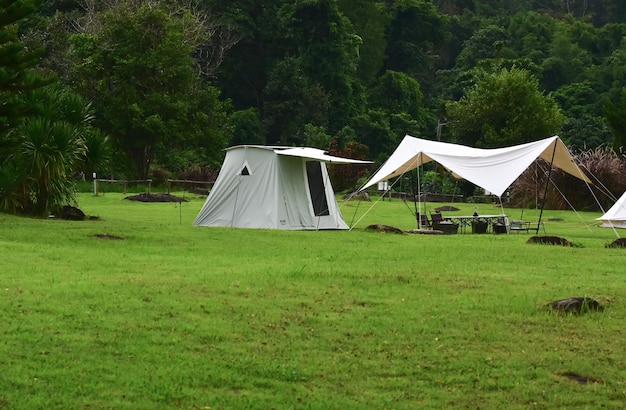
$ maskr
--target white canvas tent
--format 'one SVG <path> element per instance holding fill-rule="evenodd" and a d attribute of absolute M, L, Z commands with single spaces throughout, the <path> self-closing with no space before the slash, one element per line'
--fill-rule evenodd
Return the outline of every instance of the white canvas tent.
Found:
<path fill-rule="evenodd" d="M 603 227 L 614 228 L 626 228 L 626 191 L 616 202 L 604 215 L 596 219 L 604 222 L 599 226 Z"/>
<path fill-rule="evenodd" d="M 338 207 L 325 163 L 350 164 L 366 164 L 371 162 L 329 156 L 322 150 L 311 148 L 294 148 L 246 145 L 227 148 L 223 166 L 208 197 L 192 225 L 201 226 L 278 229 L 289 230 L 345 229 L 349 228 L 343 219 Z"/>
<path fill-rule="evenodd" d="M 581 171 L 575 163 L 568 150 L 558 136 L 548 138 L 533 142 L 510 147 L 493 149 L 480 149 L 454 144 L 421 139 L 406 135 L 397 148 L 383 165 L 361 189 L 361 191 L 381 181 L 385 181 L 405 173 L 431 161 L 435 161 L 447 169 L 458 178 L 462 178 L 500 197 L 515 180 L 538 158 L 542 158 L 556 167 L 572 175 L 589 183 L 591 182 Z"/>

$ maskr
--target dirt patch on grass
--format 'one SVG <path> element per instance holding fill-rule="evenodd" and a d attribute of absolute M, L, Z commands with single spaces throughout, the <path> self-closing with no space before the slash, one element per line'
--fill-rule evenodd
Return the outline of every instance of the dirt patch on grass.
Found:
<path fill-rule="evenodd" d="M 435 211 L 443 212 L 446 211 L 459 211 L 460 209 L 453 206 L 440 206 L 442 207 L 435 208 Z"/>
<path fill-rule="evenodd" d="M 605 245 L 606 248 L 626 248 L 626 238 L 619 238 L 609 244 Z"/>
<path fill-rule="evenodd" d="M 571 242 L 564 238 L 555 236 L 533 236 L 528 239 L 527 243 L 532 244 L 541 244 L 556 245 L 573 247 L 577 247 L 579 246 Z"/>
<path fill-rule="evenodd" d="M 553 310 L 564 313 L 583 313 L 591 311 L 601 311 L 605 308 L 596 300 L 591 298 L 585 297 L 572 297 L 570 298 L 564 299 L 551 302 L 547 305 Z"/>
<path fill-rule="evenodd" d="M 162 193 L 142 193 L 135 195 L 127 197 L 123 199 L 134 201 L 147 202 L 187 202 L 187 200 L 170 194 Z"/>
<path fill-rule="evenodd" d="M 117 240 L 124 240 L 125 238 L 118 236 L 105 233 L 103 234 L 95 234 L 94 236 L 100 239 Z"/>
<path fill-rule="evenodd" d="M 591 383 L 600 384 L 604 382 L 600 379 L 594 377 L 588 376 L 584 376 L 577 373 L 571 372 L 566 372 L 562 373 L 557 373 L 558 376 L 564 377 L 570 380 L 578 382 L 580 384 L 587 384 Z"/>
<path fill-rule="evenodd" d="M 404 231 L 396 227 L 380 224 L 374 224 L 367 226 L 365 229 L 369 231 L 375 231 L 383 233 L 385 233 L 404 234 Z"/>

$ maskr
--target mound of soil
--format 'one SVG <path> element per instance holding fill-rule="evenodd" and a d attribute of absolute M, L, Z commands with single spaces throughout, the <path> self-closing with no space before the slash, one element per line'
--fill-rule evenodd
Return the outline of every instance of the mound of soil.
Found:
<path fill-rule="evenodd" d="M 442 207 L 435 208 L 435 211 L 443 212 L 444 211 L 459 211 L 460 209 L 453 206 L 440 206 Z"/>
<path fill-rule="evenodd" d="M 619 238 L 609 244 L 605 245 L 606 248 L 626 248 L 626 238 Z"/>
<path fill-rule="evenodd" d="M 555 301 L 549 303 L 548 306 L 552 308 L 553 310 L 566 313 L 582 313 L 590 311 L 600 311 L 604 309 L 602 305 L 596 300 L 590 298 L 584 297 L 574 297 Z"/>
<path fill-rule="evenodd" d="M 559 237 L 555 236 L 531 236 L 527 242 L 527 243 L 534 244 L 534 243 L 539 244 L 544 244 L 555 245 L 575 247 L 576 245 L 564 238 Z"/>
<path fill-rule="evenodd" d="M 373 224 L 368 226 L 364 229 L 372 231 L 377 231 L 383 233 L 387 233 L 404 234 L 404 232 L 400 229 L 392 226 L 380 224 Z"/>
<path fill-rule="evenodd" d="M 66 205 L 60 210 L 59 216 L 61 219 L 68 220 L 82 221 L 85 220 L 86 216 L 83 211 L 78 208 L 72 206 Z"/>
<path fill-rule="evenodd" d="M 132 196 L 127 197 L 124 199 L 128 200 L 144 202 L 187 202 L 187 200 L 182 198 L 176 197 L 176 196 L 164 193 L 142 193 Z"/>

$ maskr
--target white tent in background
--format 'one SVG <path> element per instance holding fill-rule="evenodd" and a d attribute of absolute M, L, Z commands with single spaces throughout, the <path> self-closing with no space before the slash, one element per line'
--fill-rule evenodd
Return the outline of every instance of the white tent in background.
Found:
<path fill-rule="evenodd" d="M 604 222 L 599 226 L 603 227 L 614 228 L 626 228 L 626 191 L 617 201 L 604 215 L 596 219 Z"/>
<path fill-rule="evenodd" d="M 575 163 L 567 148 L 560 139 L 556 136 L 533 142 L 505 148 L 487 149 L 480 149 L 454 144 L 421 139 L 407 135 L 385 163 L 360 190 L 363 190 L 381 181 L 385 181 L 405 173 L 431 161 L 435 161 L 447 169 L 458 178 L 462 178 L 500 197 L 513 182 L 538 158 L 542 158 L 561 170 L 587 182 L 592 183 L 582 172 Z"/>
<path fill-rule="evenodd" d="M 325 163 L 342 164 L 367 164 L 371 162 L 329 156 L 322 150 L 311 148 L 294 148 L 246 145 L 227 148 L 223 166 L 208 197 L 192 225 L 201 226 L 278 229 L 290 230 L 345 229 L 349 228 L 341 216 Z"/>

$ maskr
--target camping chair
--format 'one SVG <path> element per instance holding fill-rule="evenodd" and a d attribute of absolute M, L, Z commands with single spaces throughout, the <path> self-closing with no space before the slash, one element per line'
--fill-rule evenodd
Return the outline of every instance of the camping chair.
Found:
<path fill-rule="evenodd" d="M 432 228 L 431 222 L 428 220 L 427 215 L 421 214 L 420 212 L 416 212 L 416 219 L 418 222 L 418 227 L 426 229 L 428 229 Z"/>
<path fill-rule="evenodd" d="M 536 234 L 539 234 L 540 227 L 541 228 L 543 229 L 544 236 L 546 233 L 545 226 L 542 220 L 541 222 L 538 221 L 536 222 L 524 222 L 526 223 L 528 227 L 528 231 L 535 231 Z"/>
<path fill-rule="evenodd" d="M 431 219 L 432 229 L 441 231 L 447 234 L 456 234 L 458 231 L 459 224 L 453 222 L 443 217 L 441 213 L 437 212 L 438 213 L 431 213 Z"/>
<path fill-rule="evenodd" d="M 529 230 L 529 223 L 525 222 L 521 220 L 511 220 L 510 223 L 509 228 L 510 232 L 516 232 L 518 233 L 522 231 L 526 231 L 527 234 Z"/>
<path fill-rule="evenodd" d="M 431 218 L 433 225 L 443 222 L 444 220 L 443 215 L 442 217 L 441 213 L 436 213 L 432 214 L 431 212 Z"/>
<path fill-rule="evenodd" d="M 543 222 L 531 222 L 519 220 L 510 220 L 509 231 L 516 231 L 518 234 L 520 231 L 524 231 L 527 233 L 534 231 L 538 234 L 541 227 L 545 235 L 546 233 L 545 227 Z"/>

